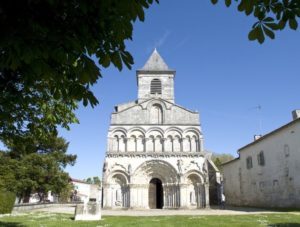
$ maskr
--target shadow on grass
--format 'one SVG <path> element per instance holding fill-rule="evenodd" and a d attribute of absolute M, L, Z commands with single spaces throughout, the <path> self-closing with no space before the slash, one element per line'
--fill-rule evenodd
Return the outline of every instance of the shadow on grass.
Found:
<path fill-rule="evenodd" d="M 221 206 L 214 205 L 210 207 L 212 208 L 210 209 L 217 210 L 224 210 L 239 211 L 250 212 L 248 213 L 255 212 L 265 211 L 280 212 L 300 212 L 300 208 L 283 208 L 265 207 L 254 207 L 240 206 L 242 207 L 227 205 L 226 204 L 225 209 L 222 209 Z"/>
<path fill-rule="evenodd" d="M 243 207 L 229 206 L 229 205 L 222 208 L 219 206 L 211 206 L 210 208 L 213 210 L 225 210 L 236 211 L 249 212 L 247 213 L 256 212 L 269 211 L 271 211 L 263 208 L 249 207 Z"/>
<path fill-rule="evenodd" d="M 296 223 L 278 223 L 276 224 L 271 224 L 267 226 L 269 227 L 300 227 L 300 224 Z"/>
<path fill-rule="evenodd" d="M 0 227 L 23 227 L 25 226 L 21 224 L 16 222 L 6 222 L 0 221 Z"/>

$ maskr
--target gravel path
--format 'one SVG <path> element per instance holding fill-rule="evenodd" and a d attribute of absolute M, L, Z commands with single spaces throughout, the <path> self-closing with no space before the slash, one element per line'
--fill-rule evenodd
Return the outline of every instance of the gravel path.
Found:
<path fill-rule="evenodd" d="M 181 215 L 237 215 L 258 214 L 277 213 L 276 211 L 272 211 L 260 209 L 250 208 L 228 207 L 224 210 L 217 207 L 213 207 L 209 209 L 189 210 L 163 210 L 159 209 L 143 210 L 102 210 L 102 216 L 160 216 Z M 75 208 L 74 206 L 66 206 L 64 207 L 53 207 L 37 209 L 32 210 L 29 212 L 42 212 L 59 213 L 63 213 L 74 214 Z"/>

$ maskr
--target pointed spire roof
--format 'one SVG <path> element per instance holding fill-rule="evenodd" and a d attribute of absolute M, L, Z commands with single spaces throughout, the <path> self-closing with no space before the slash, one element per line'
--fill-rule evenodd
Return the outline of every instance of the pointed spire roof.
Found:
<path fill-rule="evenodd" d="M 153 52 L 142 69 L 140 70 L 147 71 L 172 71 L 168 66 L 155 48 Z"/>

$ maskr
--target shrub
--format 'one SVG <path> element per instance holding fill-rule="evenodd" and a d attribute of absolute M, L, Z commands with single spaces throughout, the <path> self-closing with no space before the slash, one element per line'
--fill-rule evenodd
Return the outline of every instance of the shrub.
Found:
<path fill-rule="evenodd" d="M 16 199 L 16 195 L 15 194 L 11 192 L 3 191 L 0 190 L 0 214 L 4 214 L 11 213 L 12 210 Z"/>

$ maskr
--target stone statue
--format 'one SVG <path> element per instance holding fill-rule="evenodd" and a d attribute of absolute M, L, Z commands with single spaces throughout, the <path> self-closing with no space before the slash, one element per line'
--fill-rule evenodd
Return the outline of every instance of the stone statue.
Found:
<path fill-rule="evenodd" d="M 132 170 L 131 164 L 129 164 L 128 167 L 128 173 L 131 174 Z"/>
<path fill-rule="evenodd" d="M 178 159 L 177 162 L 178 171 L 181 175 L 182 171 L 182 160 Z"/>

